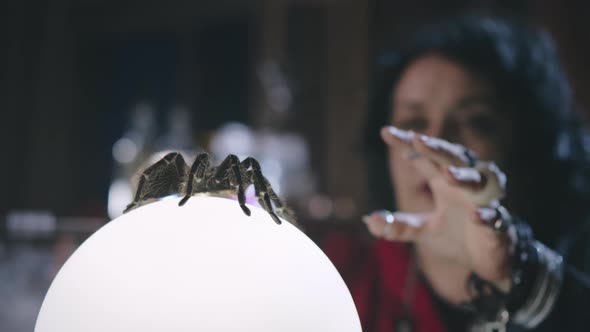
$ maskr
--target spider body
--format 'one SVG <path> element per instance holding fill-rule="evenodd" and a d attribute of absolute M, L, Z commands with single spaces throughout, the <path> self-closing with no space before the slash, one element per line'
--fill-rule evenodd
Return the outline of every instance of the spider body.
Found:
<path fill-rule="evenodd" d="M 246 205 L 245 190 L 250 184 L 254 185 L 256 196 L 261 207 L 266 210 L 277 224 L 282 224 L 278 216 L 294 223 L 295 221 L 290 211 L 283 203 L 273 190 L 269 182 L 262 174 L 259 163 L 253 158 L 249 157 L 241 161 L 234 155 L 230 154 L 217 166 L 211 166 L 209 155 L 205 153 L 198 154 L 190 169 L 182 155 L 177 152 L 171 152 L 155 163 L 147 168 L 141 173 L 135 197 L 125 210 L 124 213 L 136 207 L 166 196 L 177 194 L 184 195 L 178 206 L 184 205 L 193 196 L 199 194 L 237 194 L 239 205 L 244 213 L 250 217 L 251 212 Z"/>

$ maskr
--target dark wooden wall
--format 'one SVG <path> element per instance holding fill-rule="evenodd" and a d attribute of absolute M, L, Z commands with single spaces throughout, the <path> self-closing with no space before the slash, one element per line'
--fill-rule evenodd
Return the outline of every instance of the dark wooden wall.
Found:
<path fill-rule="evenodd" d="M 396 43 L 405 33 L 422 23 L 469 9 L 487 10 L 519 16 L 540 24 L 555 37 L 581 106 L 590 110 L 590 40 L 589 5 L 582 1 L 444 1 L 426 0 L 404 1 L 376 0 L 258 0 L 189 1 L 7 0 L 2 3 L 0 27 L 3 44 L 0 54 L 0 95 L 2 164 L 1 169 L 0 214 L 14 208 L 48 209 L 59 214 L 88 214 L 104 216 L 107 186 L 111 175 L 110 146 L 123 129 L 125 118 L 122 107 L 125 103 L 118 91 L 127 91 L 125 71 L 143 73 L 137 80 L 146 83 L 143 90 L 132 90 L 128 95 L 155 94 L 163 110 L 180 101 L 203 120 L 197 126 L 201 132 L 212 130 L 224 120 L 240 120 L 257 127 L 275 125 L 283 130 L 292 130 L 304 135 L 311 147 L 312 165 L 319 181 L 319 190 L 328 195 L 349 212 L 336 217 L 350 221 L 364 211 L 365 188 L 362 162 L 359 152 L 359 134 L 366 109 L 370 64 L 377 54 Z M 256 77 L 256 65 L 269 58 L 277 60 L 285 69 L 293 88 L 293 111 L 287 120 L 269 117 Z M 132 55 L 143 51 L 150 54 L 143 63 L 123 62 L 128 50 Z M 213 116 L 207 109 L 223 110 Z M 162 49 L 161 53 L 150 52 L 151 48 Z"/>

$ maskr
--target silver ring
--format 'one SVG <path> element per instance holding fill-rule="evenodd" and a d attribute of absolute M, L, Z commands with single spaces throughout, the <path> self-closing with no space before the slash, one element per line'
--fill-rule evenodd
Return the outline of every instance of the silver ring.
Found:
<path fill-rule="evenodd" d="M 500 205 L 495 209 L 496 211 L 496 218 L 492 224 L 492 228 L 498 233 L 506 233 L 508 229 L 511 224 L 510 216 L 508 212 L 504 207 Z"/>
<path fill-rule="evenodd" d="M 464 155 L 467 160 L 467 165 L 472 168 L 476 166 L 477 164 L 477 158 L 474 152 L 467 148 L 465 148 L 463 154 L 464 152 Z"/>
<path fill-rule="evenodd" d="M 387 239 L 391 236 L 391 231 L 392 233 L 393 226 L 392 226 L 395 220 L 395 217 L 393 213 L 387 210 L 384 210 L 381 212 L 385 219 L 386 223 L 383 230 L 383 237 Z"/>
<path fill-rule="evenodd" d="M 393 224 L 395 220 L 395 217 L 393 213 L 389 211 L 388 210 L 385 214 L 385 219 L 387 224 Z"/>

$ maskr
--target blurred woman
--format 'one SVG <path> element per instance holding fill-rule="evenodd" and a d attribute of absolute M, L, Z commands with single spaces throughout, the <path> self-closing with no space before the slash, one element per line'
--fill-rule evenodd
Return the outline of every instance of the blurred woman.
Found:
<path fill-rule="evenodd" d="M 368 244 L 358 241 L 357 237 L 329 236 L 323 246 L 351 288 L 365 331 L 472 331 L 519 330 L 552 331 L 560 327 L 568 331 L 581 330 L 590 322 L 585 313 L 590 306 L 590 243 L 588 153 L 584 148 L 581 129 L 576 121 L 570 88 L 561 69 L 549 37 L 520 23 L 485 17 L 466 16 L 447 21 L 420 32 L 399 52 L 385 56 L 379 70 L 380 81 L 376 87 L 367 129 L 370 201 L 376 211 L 363 218 L 370 233 L 379 239 Z"/>

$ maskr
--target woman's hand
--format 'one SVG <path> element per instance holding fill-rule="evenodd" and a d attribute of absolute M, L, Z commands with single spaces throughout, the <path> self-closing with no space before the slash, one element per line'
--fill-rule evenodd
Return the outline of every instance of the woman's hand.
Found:
<path fill-rule="evenodd" d="M 420 266 L 423 271 L 437 292 L 451 302 L 461 302 L 469 299 L 465 287 L 466 280 L 459 280 L 473 272 L 504 290 L 509 288 L 508 278 L 512 246 L 510 230 L 496 229 L 505 227 L 504 221 L 509 217 L 499 203 L 504 194 L 506 181 L 505 176 L 494 163 L 477 161 L 473 153 L 463 146 L 450 143 L 441 139 L 421 135 L 391 127 L 382 128 L 381 135 L 390 148 L 397 149 L 427 182 L 431 189 L 434 201 L 434 210 L 420 213 L 410 213 L 403 211 L 393 213 L 385 211 L 375 212 L 364 218 L 369 230 L 374 236 L 393 241 L 410 241 L 415 243 Z M 453 280 L 440 280 L 450 276 L 461 276 Z"/>

